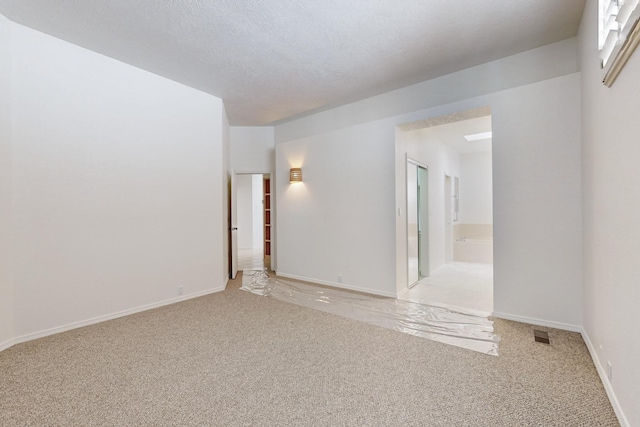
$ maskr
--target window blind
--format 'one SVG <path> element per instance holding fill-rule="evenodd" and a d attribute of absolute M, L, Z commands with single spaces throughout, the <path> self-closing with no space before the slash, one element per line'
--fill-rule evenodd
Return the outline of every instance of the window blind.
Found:
<path fill-rule="evenodd" d="M 598 48 L 600 52 L 601 67 L 607 72 L 603 81 L 607 87 L 611 85 L 640 41 L 640 27 L 638 23 L 640 14 L 639 0 L 599 0 L 599 21 Z"/>

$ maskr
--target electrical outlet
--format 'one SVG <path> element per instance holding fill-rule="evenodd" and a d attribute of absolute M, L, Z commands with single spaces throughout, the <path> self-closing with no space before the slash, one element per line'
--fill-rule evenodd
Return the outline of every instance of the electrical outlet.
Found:
<path fill-rule="evenodd" d="M 610 382 L 612 379 L 612 365 L 610 361 L 607 361 L 607 376 Z"/>
<path fill-rule="evenodd" d="M 178 290 L 178 295 L 183 295 L 183 286 L 178 286 L 177 292 Z"/>
<path fill-rule="evenodd" d="M 342 275 L 340 274 L 338 274 L 337 278 L 337 282 L 340 283 L 342 283 Z"/>

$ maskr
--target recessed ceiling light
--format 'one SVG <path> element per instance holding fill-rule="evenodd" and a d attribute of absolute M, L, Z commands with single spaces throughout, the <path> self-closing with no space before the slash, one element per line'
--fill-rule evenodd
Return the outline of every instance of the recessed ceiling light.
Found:
<path fill-rule="evenodd" d="M 481 140 L 488 139 L 492 138 L 492 133 L 493 132 L 489 131 L 488 132 L 476 133 L 478 134 L 465 135 L 465 139 L 468 141 L 476 141 Z"/>

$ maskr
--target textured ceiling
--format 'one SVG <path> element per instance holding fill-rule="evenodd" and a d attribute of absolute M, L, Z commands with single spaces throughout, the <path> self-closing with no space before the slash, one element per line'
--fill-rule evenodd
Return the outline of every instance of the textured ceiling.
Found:
<path fill-rule="evenodd" d="M 576 36 L 585 0 L 202 0 L 0 0 L 0 12 L 13 21 L 223 98 L 232 125 L 258 125 L 271 124 L 361 99 L 564 39 Z"/>

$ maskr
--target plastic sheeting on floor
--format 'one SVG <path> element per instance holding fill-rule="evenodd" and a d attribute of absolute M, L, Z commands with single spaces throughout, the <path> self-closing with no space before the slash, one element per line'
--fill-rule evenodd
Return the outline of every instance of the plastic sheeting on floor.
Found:
<path fill-rule="evenodd" d="M 322 287 L 269 277 L 265 271 L 244 271 L 241 290 L 352 319 L 432 340 L 491 355 L 498 355 L 499 336 L 493 333 L 493 322 L 486 317 L 419 303 L 388 298 L 384 298 L 349 292 L 333 288 Z"/>

